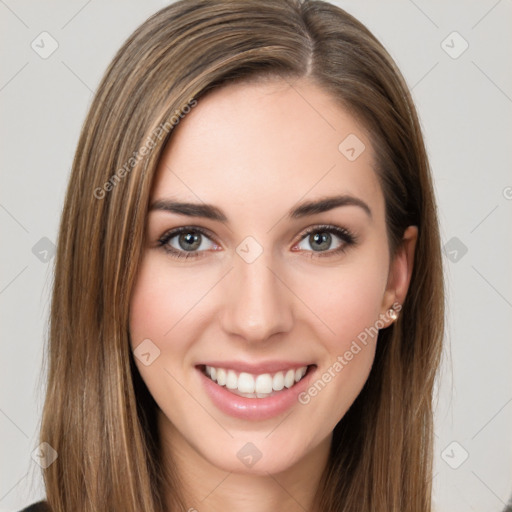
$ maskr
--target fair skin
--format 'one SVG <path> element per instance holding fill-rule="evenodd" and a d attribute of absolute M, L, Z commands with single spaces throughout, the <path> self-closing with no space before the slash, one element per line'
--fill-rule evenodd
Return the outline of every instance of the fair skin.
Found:
<path fill-rule="evenodd" d="M 287 411 L 272 418 L 251 421 L 232 416 L 219 409 L 204 391 L 197 363 L 210 360 L 221 361 L 268 362 L 276 359 L 313 363 L 317 378 L 329 370 L 363 331 L 385 317 L 383 329 L 394 321 L 385 314 L 394 302 L 403 303 L 410 281 L 417 230 L 411 225 L 404 233 L 404 243 L 394 259 L 389 260 L 383 195 L 375 171 L 370 141 L 363 127 L 318 86 L 300 79 L 291 86 L 286 82 L 231 84 L 208 95 L 180 122 L 160 161 L 150 203 L 169 200 L 214 205 L 226 215 L 226 222 L 153 208 L 147 218 L 147 239 L 131 304 L 130 327 L 132 349 L 148 338 L 160 349 L 160 356 L 147 367 L 136 358 L 137 367 L 159 407 L 158 424 L 166 460 L 172 461 L 183 483 L 187 506 L 202 511 L 242 510 L 251 512 L 312 510 L 313 499 L 327 461 L 333 429 L 357 397 L 369 375 L 375 354 L 375 336 L 306 404 L 295 402 Z M 202 244 L 193 251 L 200 257 L 175 258 L 157 242 L 170 230 L 184 226 L 202 228 L 208 235 L 199 235 Z M 288 211 L 302 203 L 336 195 L 352 196 L 370 209 L 353 203 L 303 217 L 288 218 Z M 306 228 L 325 225 L 346 229 L 356 238 L 353 245 L 332 231 L 325 244 L 315 251 L 314 233 L 326 233 L 324 227 L 305 237 Z M 350 134 L 355 134 L 367 148 L 352 162 L 337 147 Z M 243 464 L 236 453 L 249 442 L 263 455 L 251 468 Z M 261 255 L 249 263 L 235 249 L 250 235 L 257 243 L 248 250 L 262 249 Z M 189 254 L 179 234 L 166 242 L 167 247 Z"/>

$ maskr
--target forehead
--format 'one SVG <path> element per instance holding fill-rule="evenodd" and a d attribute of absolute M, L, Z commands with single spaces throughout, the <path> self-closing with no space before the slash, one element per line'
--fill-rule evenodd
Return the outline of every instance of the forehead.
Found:
<path fill-rule="evenodd" d="M 383 211 L 383 197 L 374 167 L 373 151 L 365 129 L 337 102 L 316 85 L 302 81 L 273 81 L 275 82 L 230 84 L 208 94 L 181 120 L 161 158 L 153 189 L 153 200 L 171 197 L 191 201 L 202 201 L 220 205 L 227 211 L 238 215 L 242 208 L 244 212 L 262 215 L 272 205 L 280 205 L 287 210 L 300 199 L 309 199 L 339 193 L 355 195 L 374 205 L 374 210 Z"/>

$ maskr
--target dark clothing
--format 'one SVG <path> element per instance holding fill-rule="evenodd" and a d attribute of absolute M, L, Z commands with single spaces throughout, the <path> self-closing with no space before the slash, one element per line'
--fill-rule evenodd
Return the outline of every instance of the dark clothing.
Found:
<path fill-rule="evenodd" d="M 21 512 L 47 512 L 51 511 L 46 501 L 40 501 L 36 503 L 35 503 L 20 511 Z"/>

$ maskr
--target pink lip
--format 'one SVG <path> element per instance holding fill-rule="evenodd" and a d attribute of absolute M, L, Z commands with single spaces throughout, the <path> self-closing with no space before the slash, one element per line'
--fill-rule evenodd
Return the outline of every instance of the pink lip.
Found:
<path fill-rule="evenodd" d="M 201 367 L 195 369 L 197 369 L 206 393 L 217 408 L 226 414 L 243 420 L 260 421 L 272 418 L 286 411 L 294 405 L 298 405 L 298 395 L 307 388 L 316 370 L 316 366 L 308 367 L 308 371 L 304 377 L 290 388 L 286 388 L 274 395 L 266 398 L 247 398 L 236 395 L 232 393 L 224 387 L 220 386 L 204 374 Z"/>
<path fill-rule="evenodd" d="M 282 360 L 278 361 L 270 361 L 265 363 L 253 364 L 247 363 L 240 361 L 211 361 L 199 363 L 197 366 L 205 365 L 217 368 L 231 369 L 237 372 L 244 372 L 256 375 L 267 373 L 276 373 L 280 371 L 285 371 L 291 369 L 295 369 L 311 365 L 311 362 L 285 361 Z"/>

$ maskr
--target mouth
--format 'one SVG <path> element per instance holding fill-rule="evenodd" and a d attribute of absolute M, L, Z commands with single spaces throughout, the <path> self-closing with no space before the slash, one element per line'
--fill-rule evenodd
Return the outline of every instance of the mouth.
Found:
<path fill-rule="evenodd" d="M 278 371 L 259 372 L 239 371 L 239 370 L 219 365 L 212 365 L 200 364 L 195 367 L 216 384 L 234 395 L 246 398 L 255 399 L 265 399 L 282 393 L 289 389 L 292 389 L 316 368 L 316 364 L 308 364 L 300 366 L 291 364 Z"/>

